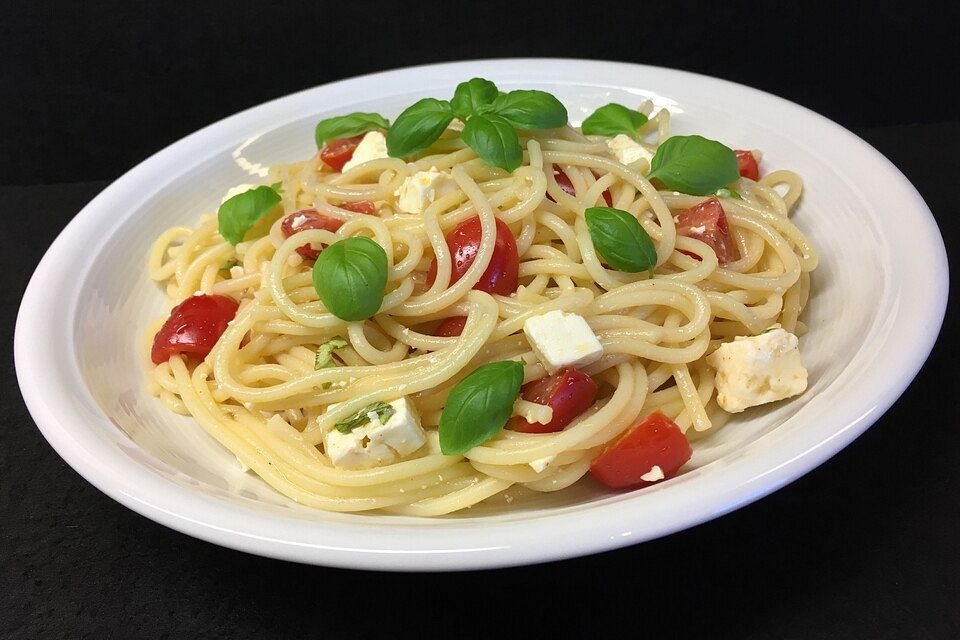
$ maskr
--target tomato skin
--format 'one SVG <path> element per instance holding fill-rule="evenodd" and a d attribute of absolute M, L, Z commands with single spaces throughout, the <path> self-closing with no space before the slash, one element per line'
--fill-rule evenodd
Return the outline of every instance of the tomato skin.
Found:
<path fill-rule="evenodd" d="M 641 477 L 651 471 L 654 465 L 659 466 L 665 479 L 672 477 L 691 457 L 692 449 L 684 434 L 674 422 L 658 411 L 648 416 L 610 445 L 591 463 L 590 472 L 599 482 L 611 488 L 620 489 L 645 487 L 658 481 L 644 481 Z"/>
<path fill-rule="evenodd" d="M 737 257 L 737 251 L 735 245 L 730 235 L 728 222 L 719 199 L 714 197 L 704 201 L 678 214 L 676 225 L 677 234 L 699 240 L 709 245 L 716 254 L 720 265 L 724 265 Z"/>
<path fill-rule="evenodd" d="M 572 196 L 576 196 L 576 192 L 574 186 L 565 172 L 560 169 L 555 165 L 553 165 L 553 173 L 558 186 L 566 193 Z M 602 195 L 608 207 L 612 207 L 612 195 L 608 189 L 604 191 Z M 555 202 L 555 201 L 548 193 L 547 198 Z"/>
<path fill-rule="evenodd" d="M 523 386 L 521 396 L 524 400 L 549 406 L 553 409 L 553 418 L 548 424 L 530 423 L 524 418 L 519 416 L 512 418 L 508 428 L 518 432 L 531 433 L 550 433 L 560 431 L 592 405 L 598 392 L 598 387 L 591 377 L 572 367 L 565 367 L 554 374 L 529 383 Z"/>
<path fill-rule="evenodd" d="M 313 209 L 303 209 L 287 216 L 281 221 L 281 231 L 286 239 L 298 232 L 317 229 L 335 232 L 343 225 L 343 221 L 319 213 Z M 376 215 L 375 205 L 368 200 L 338 205 L 343 209 L 367 215 Z M 321 250 L 313 248 L 309 243 L 297 248 L 297 252 L 306 260 L 316 260 Z M 299 217 L 306 218 L 294 227 L 294 222 Z"/>
<path fill-rule="evenodd" d="M 453 316 L 444 319 L 438 327 L 434 330 L 433 335 L 439 337 L 457 337 L 461 335 L 467 319 L 467 316 Z"/>
<path fill-rule="evenodd" d="M 363 138 L 365 134 L 361 134 L 353 137 L 329 140 L 320 151 L 320 156 L 322 161 L 335 171 L 340 172 L 345 164 L 351 159 L 356 148 Z"/>
<path fill-rule="evenodd" d="M 760 175 L 758 163 L 752 152 L 748 150 L 735 150 L 735 154 L 738 162 L 739 172 L 742 177 L 755 181 L 759 180 Z"/>
<path fill-rule="evenodd" d="M 181 354 L 201 359 L 207 356 L 230 322 L 235 317 L 239 304 L 230 297 L 215 295 L 196 295 L 188 298 L 173 308 L 169 317 L 155 337 L 151 352 L 151 359 L 154 364 L 160 364 L 167 361 L 172 355 Z"/>
<path fill-rule="evenodd" d="M 497 218 L 495 246 L 489 265 L 473 289 L 501 295 L 509 295 L 517 290 L 519 277 L 519 258 L 515 238 L 505 223 Z M 446 242 L 452 256 L 452 269 L 450 285 L 458 281 L 471 266 L 477 253 L 482 235 L 482 230 L 479 217 L 474 217 L 461 223 L 446 235 Z M 431 264 L 427 277 L 427 286 L 432 286 L 436 278 L 437 262 L 435 257 Z"/>

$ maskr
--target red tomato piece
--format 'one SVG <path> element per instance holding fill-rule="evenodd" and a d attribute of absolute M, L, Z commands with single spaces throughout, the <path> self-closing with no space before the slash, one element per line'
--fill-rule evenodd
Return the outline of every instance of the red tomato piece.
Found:
<path fill-rule="evenodd" d="M 305 209 L 286 216 L 281 223 L 281 230 L 285 238 L 289 237 L 300 231 L 319 229 L 335 232 L 342 226 L 343 221 L 329 216 L 323 215 L 312 209 Z M 340 208 L 367 215 L 376 215 L 375 205 L 369 201 L 359 201 L 357 202 L 340 204 Z M 297 252 L 306 260 L 316 260 L 321 250 L 313 248 L 309 243 L 297 248 Z"/>
<path fill-rule="evenodd" d="M 553 164 L 553 171 L 555 179 L 558 185 L 563 191 L 572 196 L 576 195 L 575 188 L 566 173 Z M 612 195 L 608 189 L 604 191 L 602 195 L 608 207 L 612 207 Z M 547 198 L 555 202 L 555 200 L 547 193 Z"/>
<path fill-rule="evenodd" d="M 740 176 L 756 181 L 759 180 L 760 175 L 759 168 L 756 158 L 750 150 L 735 150 L 735 154 L 738 162 Z"/>
<path fill-rule="evenodd" d="M 363 138 L 365 134 L 361 134 L 357 136 L 346 138 L 330 140 L 326 144 L 320 151 L 320 156 L 322 161 L 335 171 L 340 172 L 345 164 L 351 159 L 356 148 Z"/>
<path fill-rule="evenodd" d="M 530 423 L 524 418 L 517 416 L 512 419 L 509 427 L 515 431 L 530 433 L 550 433 L 560 431 L 574 419 L 592 406 L 598 391 L 598 387 L 591 377 L 572 367 L 565 367 L 554 374 L 529 383 L 523 386 L 521 396 L 524 400 L 549 406 L 553 409 L 553 418 L 548 424 Z"/>
<path fill-rule="evenodd" d="M 465 325 L 467 318 L 466 316 L 453 316 L 444 319 L 434 332 L 434 335 L 438 337 L 456 337 L 460 336 Z"/>
<path fill-rule="evenodd" d="M 497 219 L 494 251 L 487 269 L 473 288 L 479 290 L 501 295 L 509 295 L 515 292 L 518 286 L 519 272 L 519 257 L 515 239 L 505 223 Z M 482 231 L 479 217 L 474 217 L 461 223 L 446 235 L 446 241 L 452 256 L 452 264 L 451 285 L 458 281 L 473 263 L 481 241 Z M 436 277 L 437 263 L 435 257 L 430 266 L 426 283 L 431 287 Z"/>
<path fill-rule="evenodd" d="M 230 297 L 216 295 L 200 295 L 189 297 L 171 310 L 170 316 L 155 336 L 151 352 L 151 359 L 156 365 L 165 362 L 173 355 L 180 354 L 202 359 L 207 356 L 230 322 L 235 316 L 238 309 L 238 303 Z"/>
<path fill-rule="evenodd" d="M 716 198 L 711 198 L 681 212 L 677 217 L 676 229 L 678 234 L 699 240 L 709 245 L 717 255 L 719 263 L 723 265 L 736 258 L 737 252 L 735 245 L 730 235 L 728 223 L 720 201 Z"/>
<path fill-rule="evenodd" d="M 603 451 L 591 464 L 590 471 L 594 478 L 613 489 L 637 488 L 650 485 L 659 480 L 646 480 L 641 477 L 655 470 L 654 466 L 659 467 L 665 479 L 674 476 L 683 464 L 689 460 L 692 454 L 692 448 L 683 433 L 675 423 L 658 411 L 646 417 Z"/>

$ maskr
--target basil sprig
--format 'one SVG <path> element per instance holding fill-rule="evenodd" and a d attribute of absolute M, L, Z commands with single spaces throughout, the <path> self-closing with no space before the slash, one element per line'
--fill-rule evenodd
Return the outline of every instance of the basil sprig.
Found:
<path fill-rule="evenodd" d="M 332 351 L 346 347 L 349 343 L 341 336 L 337 335 L 326 342 L 318 346 L 315 356 L 315 370 L 319 370 L 336 366 L 332 356 Z"/>
<path fill-rule="evenodd" d="M 516 361 L 499 361 L 479 367 L 455 386 L 450 393 L 441 415 L 439 423 L 439 438 L 441 450 L 445 455 L 460 455 L 488 440 L 501 430 L 511 416 L 513 405 L 519 393 L 523 379 L 523 364 Z"/>
<path fill-rule="evenodd" d="M 648 121 L 647 115 L 616 103 L 610 103 L 599 108 L 582 122 L 581 131 L 587 135 L 600 135 L 612 137 L 624 133 L 635 140 L 637 136 L 637 130 Z"/>
<path fill-rule="evenodd" d="M 316 125 L 315 138 L 318 149 L 323 147 L 330 140 L 355 136 L 372 130 L 389 128 L 389 121 L 378 113 L 370 113 L 357 112 L 349 114 L 326 119 L 321 121 Z"/>
<path fill-rule="evenodd" d="M 585 210 L 585 219 L 594 246 L 603 259 L 612 267 L 623 272 L 639 272 L 651 269 L 656 265 L 657 257 L 656 250 L 649 236 L 635 217 L 626 211 L 608 207 L 592 207 Z"/>
<path fill-rule="evenodd" d="M 364 425 L 370 422 L 369 413 L 375 413 L 381 424 L 385 424 L 396 412 L 393 406 L 387 403 L 380 401 L 372 404 L 360 410 L 354 414 L 336 423 L 335 428 L 342 433 L 350 433 L 355 429 Z"/>
<path fill-rule="evenodd" d="M 349 321 L 364 320 L 374 315 L 381 307 L 388 276 L 388 263 L 386 254 L 381 246 L 369 238 L 357 236 L 335 242 L 321 252 L 314 265 L 312 275 L 314 287 L 327 309 L 337 317 Z"/>
<path fill-rule="evenodd" d="M 278 192 L 279 185 L 263 185 L 248 190 L 232 197 L 223 202 L 218 209 L 218 229 L 221 236 L 230 243 L 235 245 L 242 241 L 246 233 L 262 218 L 271 212 L 281 202 L 281 197 Z"/>
<path fill-rule="evenodd" d="M 739 167 L 734 151 L 721 143 L 698 135 L 670 137 L 659 146 L 651 162 L 651 171 L 647 174 L 648 179 L 657 179 L 669 189 L 692 195 L 705 195 L 712 194 L 718 189 L 733 182 L 739 178 Z"/>
<path fill-rule="evenodd" d="M 461 138 L 484 162 L 511 172 L 522 163 L 522 148 L 515 130 L 551 129 L 563 126 L 567 121 L 567 111 L 557 98 L 546 92 L 535 90 L 517 90 L 506 93 L 499 92 L 494 83 L 480 77 L 458 84 L 451 102 L 425 97 L 400 114 L 387 134 L 387 150 L 391 157 L 408 157 L 423 151 L 436 141 L 455 117 L 465 123 Z"/>
<path fill-rule="evenodd" d="M 401 158 L 414 155 L 424 150 L 437 140 L 453 119 L 455 115 L 450 102 L 431 98 L 425 98 L 415 103 L 402 112 L 389 130 L 386 139 L 388 155 Z"/>

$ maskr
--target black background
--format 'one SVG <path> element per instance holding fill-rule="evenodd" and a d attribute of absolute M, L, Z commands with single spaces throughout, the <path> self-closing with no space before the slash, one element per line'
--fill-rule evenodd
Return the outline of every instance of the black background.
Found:
<path fill-rule="evenodd" d="M 956 368 L 957 313 L 951 300 L 944 331 L 927 365 L 901 400 L 868 432 L 831 461 L 786 488 L 729 516 L 656 541 L 601 555 L 525 568 L 445 575 L 382 574 L 299 566 L 221 549 L 158 526 L 107 499 L 68 468 L 45 443 L 26 412 L 15 383 L 11 344 L 16 307 L 30 273 L 51 240 L 82 205 L 136 162 L 203 125 L 259 102 L 314 85 L 363 73 L 425 62 L 520 55 L 602 58 L 662 65 L 707 73 L 762 88 L 819 111 L 858 133 L 892 159 L 918 187 L 941 226 L 949 252 L 960 238 L 955 197 L 960 139 L 954 87 L 957 81 L 957 9 L 918 3 L 907 6 L 722 3 L 709 10 L 666 3 L 356 3 L 238 3 L 187 8 L 178 4 L 6 4 L 0 18 L 0 197 L 2 205 L 0 331 L 4 335 L 0 470 L 0 637 L 268 638 L 417 636 L 432 632 L 469 637 L 569 637 L 934 638 L 960 638 L 960 479 Z"/>

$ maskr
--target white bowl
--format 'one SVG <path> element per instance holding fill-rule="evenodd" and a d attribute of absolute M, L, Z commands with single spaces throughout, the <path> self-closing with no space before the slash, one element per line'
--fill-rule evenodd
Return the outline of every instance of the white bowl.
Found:
<path fill-rule="evenodd" d="M 942 321 L 947 295 L 947 264 L 942 240 L 929 210 L 906 178 L 877 151 L 840 126 L 795 104 L 747 87 L 686 72 L 611 62 L 527 59 L 453 63 L 385 72 L 314 88 L 255 107 L 198 131 L 149 158 L 104 190 L 66 227 L 41 261 L 23 298 L 16 329 L 15 354 L 20 387 L 34 419 L 55 450 L 86 479 L 119 502 L 164 525 L 217 544 L 277 558 L 342 567 L 397 570 L 447 570 L 525 564 L 585 554 L 644 541 L 714 518 L 768 494 L 825 461 L 871 425 L 904 390 L 930 352 Z M 459 81 L 478 75 L 494 80 L 501 88 L 541 88 L 560 97 L 575 122 L 610 100 L 636 106 L 645 97 L 670 110 L 675 134 L 698 132 L 737 148 L 762 148 L 765 167 L 789 167 L 803 176 L 807 189 L 794 219 L 821 251 L 821 265 L 813 275 L 813 296 L 804 317 L 811 329 L 801 345 L 811 387 L 800 398 L 743 414 L 713 436 L 698 443 L 688 473 L 642 491 L 610 494 L 586 480 L 567 490 L 506 508 L 486 505 L 443 519 L 318 512 L 290 502 L 253 475 L 240 472 L 234 459 L 190 419 L 172 415 L 147 393 L 135 344 L 148 321 L 164 312 L 162 296 L 145 275 L 146 249 L 161 230 L 173 224 L 192 224 L 202 212 L 215 209 L 223 192 L 271 163 L 304 158 L 315 152 L 312 130 L 318 118 L 353 111 L 379 111 L 390 117 L 422 96 L 448 97 Z"/>

